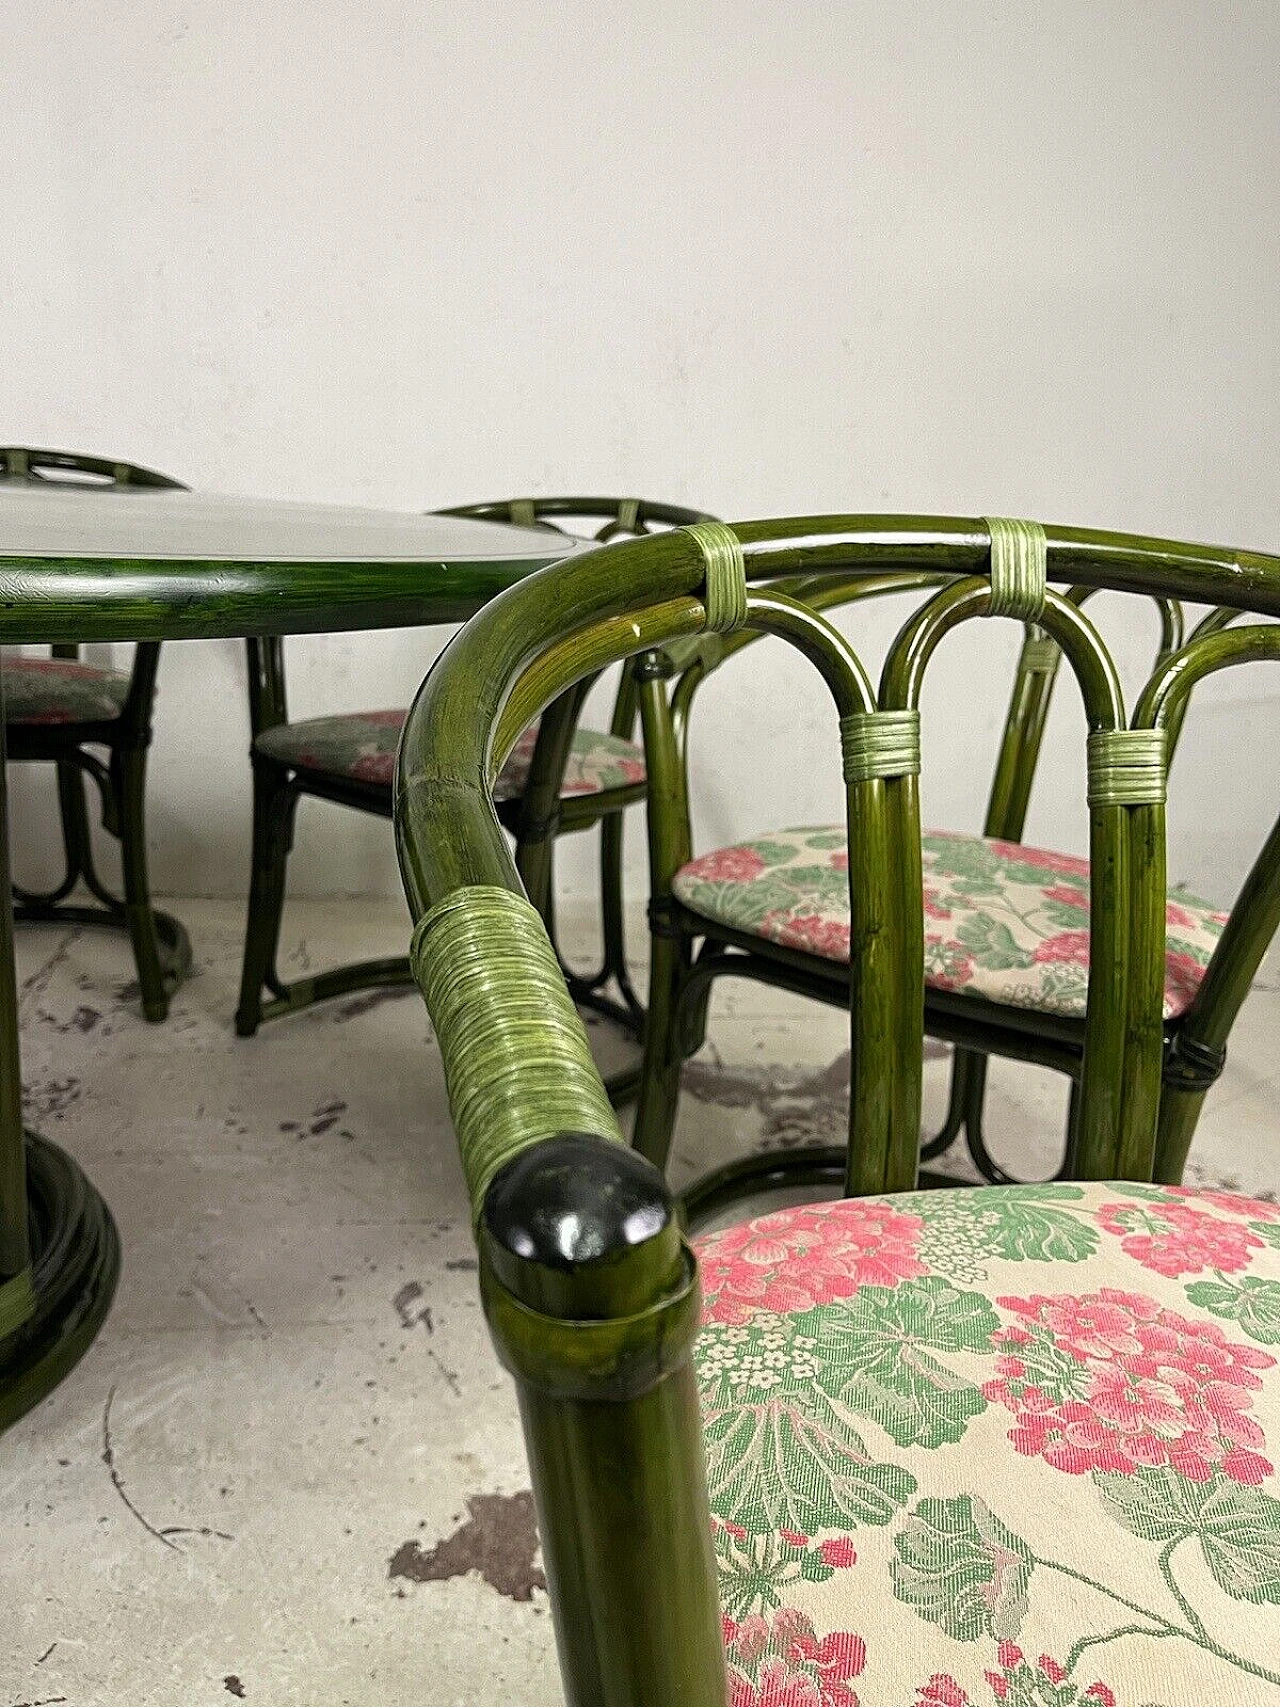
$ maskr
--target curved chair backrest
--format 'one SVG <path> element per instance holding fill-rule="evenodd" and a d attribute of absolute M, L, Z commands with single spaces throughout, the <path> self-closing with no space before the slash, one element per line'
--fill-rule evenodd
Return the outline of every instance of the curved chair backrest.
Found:
<path fill-rule="evenodd" d="M 1234 907 L 1209 969 L 1169 1041 L 1164 1079 L 1201 1098 L 1223 1069 L 1227 1035 L 1265 952 L 1280 923 L 1280 891 L 1274 884 L 1280 865 L 1280 828 L 1264 844 Z M 1011 842 L 1021 841 L 1063 651 L 1043 625 L 1028 621 L 1016 666 L 981 835 Z M 700 688 L 722 663 L 765 638 L 762 631 L 742 629 L 729 636 L 701 636 L 665 647 L 652 672 L 676 679 L 670 693 L 670 718 L 680 763 L 666 791 L 679 796 L 675 810 L 651 828 L 650 844 L 650 912 L 661 911 L 674 873 L 689 859 L 688 752 L 692 708 Z M 1268 593 L 1253 587 L 1241 605 L 1213 605 L 1188 632 L 1181 599 L 1149 586 L 1144 602 L 1154 609 L 1159 627 L 1152 682 L 1173 659 L 1225 658 L 1212 669 L 1275 656 L 1280 637 L 1251 629 L 1241 644 L 1210 645 L 1212 639 L 1252 615 L 1269 615 Z M 865 569 L 855 575 L 806 575 L 784 559 L 788 571 L 772 585 L 826 614 L 855 603 L 934 590 L 952 577 L 944 570 Z M 1185 1095 L 1162 1102 L 1157 1178 L 1180 1181 L 1194 1127 L 1196 1101 Z M 1182 686 L 1180 665 L 1177 689 L 1159 715 L 1166 771 L 1171 767 L 1187 711 L 1192 677 Z M 1069 587 L 1065 600 L 1079 610 L 1110 583 L 1100 580 Z M 1221 595 L 1225 584 L 1218 578 L 1181 597 L 1194 602 Z M 1148 542 L 1157 560 L 1166 548 L 1194 556 L 1204 549 Z M 1209 672 L 1196 668 L 1194 681 Z M 1138 595 L 1136 583 L 1123 589 Z"/>
<path fill-rule="evenodd" d="M 1022 837 L 1062 652 L 1039 625 L 1029 623 L 1016 665 L 983 825 L 982 835 L 1016 842 Z M 878 576 L 816 577 L 788 575 L 776 585 L 827 614 L 850 605 L 935 589 L 946 580 L 946 575 L 898 572 Z M 741 630 L 728 640 L 702 641 L 667 649 L 670 673 L 681 678 L 673 691 L 673 707 L 683 743 L 687 741 L 690 716 L 697 691 L 720 664 L 763 638 L 762 633 Z M 1160 627 L 1154 666 L 1177 651 L 1184 639 L 1185 621 L 1179 601 L 1152 594 Z M 1196 635 L 1221 628 L 1245 613 L 1218 608 L 1195 629 Z M 1081 606 L 1099 589 L 1075 586 L 1065 596 Z M 1180 723 L 1169 730 L 1169 761 L 1180 732 Z"/>
<path fill-rule="evenodd" d="M 130 463 L 92 456 L 82 453 L 24 447 L 0 447 L 0 479 L 14 479 L 37 483 L 95 487 L 125 485 L 159 489 L 185 489 L 181 483 L 156 471 Z"/>
<path fill-rule="evenodd" d="M 184 484 L 152 469 L 122 461 L 76 452 L 12 446 L 0 448 L 0 480 L 19 481 L 31 484 L 52 484 L 67 488 L 100 489 L 105 486 L 127 486 L 151 489 L 186 490 Z M 130 689 L 122 714 L 124 723 L 138 727 L 149 720 L 159 656 L 159 642 L 139 642 L 135 647 Z M 67 643 L 50 646 L 51 656 L 67 659 L 78 658 L 78 645 Z"/>
<path fill-rule="evenodd" d="M 518 526 L 546 526 L 573 537 L 593 539 L 603 544 L 714 519 L 703 511 L 641 499 L 592 496 L 546 496 L 488 501 L 447 508 L 437 513 L 507 523 Z"/>
<path fill-rule="evenodd" d="M 850 1183 L 861 1190 L 902 1188 L 914 1179 L 919 1099 L 921 934 L 915 728 L 923 670 L 942 636 L 960 622 L 991 613 L 1038 625 L 1061 648 L 1080 681 L 1089 725 L 1091 849 L 1096 886 L 1078 1170 L 1085 1175 L 1149 1175 L 1160 1067 L 1164 888 L 1164 732 L 1207 644 L 1234 647 L 1231 657 L 1272 655 L 1280 634 L 1267 625 L 1206 637 L 1176 653 L 1166 700 L 1129 721 L 1113 663 L 1078 600 L 1045 588 L 1043 576 L 1066 585 L 1212 602 L 1267 615 L 1280 614 L 1280 563 L 1273 559 L 1107 534 L 896 518 L 749 523 L 731 531 L 707 524 L 607 549 L 534 576 L 493 603 L 456 638 L 419 696 L 402 746 L 397 814 L 406 880 L 416 914 L 430 914 L 416 939 L 419 966 L 431 966 L 432 918 L 470 913 L 470 887 L 519 895 L 519 885 L 485 792 L 493 770 L 530 717 L 579 679 L 638 651 L 751 625 L 781 634 L 813 659 L 831 689 L 841 721 L 850 807 L 854 1066 Z M 890 652 L 878 697 L 852 648 L 816 613 L 776 589 L 781 577 L 889 579 L 895 575 L 947 577 L 947 583 L 912 617 Z M 652 788 L 680 787 L 677 757 L 654 693 L 642 700 Z M 711 591 L 724 560 L 740 562 L 750 583 L 775 583 L 726 615 Z M 599 1107 L 588 1063 L 563 1080 L 585 1083 L 592 1093 L 565 1130 L 617 1130 Z M 491 1167 L 474 1175 L 480 1203 Z M 1000 585 L 992 591 L 993 533 Z"/>

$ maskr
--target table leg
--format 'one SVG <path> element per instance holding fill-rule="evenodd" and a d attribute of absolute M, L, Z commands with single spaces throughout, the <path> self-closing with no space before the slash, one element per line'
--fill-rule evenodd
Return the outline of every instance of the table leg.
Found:
<path fill-rule="evenodd" d="M 46 1394 L 65 1375 L 91 1343 L 110 1306 L 120 1266 L 119 1238 L 107 1206 L 77 1164 L 56 1145 L 23 1130 L 17 984 L 14 952 L 3 725 L 0 716 L 0 1430 L 8 1425 Z"/>

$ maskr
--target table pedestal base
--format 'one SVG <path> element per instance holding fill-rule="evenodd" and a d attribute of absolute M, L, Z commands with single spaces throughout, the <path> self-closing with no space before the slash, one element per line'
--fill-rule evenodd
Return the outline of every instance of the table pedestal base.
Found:
<path fill-rule="evenodd" d="M 31 1132 L 26 1134 L 26 1160 L 34 1313 L 0 1344 L 0 1430 L 9 1425 L 47 1394 L 83 1355 L 103 1322 L 115 1291 L 121 1260 L 119 1235 L 107 1205 L 75 1161 L 56 1145 Z"/>

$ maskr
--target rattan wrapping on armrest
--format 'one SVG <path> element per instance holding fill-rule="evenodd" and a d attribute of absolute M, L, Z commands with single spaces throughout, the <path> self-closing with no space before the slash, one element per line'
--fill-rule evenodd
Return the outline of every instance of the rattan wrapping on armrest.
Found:
<path fill-rule="evenodd" d="M 444 1061 L 449 1098 L 475 1219 L 479 1216 L 490 1181 L 503 1166 L 531 1144 L 564 1133 L 584 1133 L 622 1142 L 617 1120 L 591 1056 L 583 1024 L 572 1002 L 541 917 L 524 897 L 494 885 L 459 889 L 425 913 L 414 933 L 410 960 L 437 1034 Z"/>

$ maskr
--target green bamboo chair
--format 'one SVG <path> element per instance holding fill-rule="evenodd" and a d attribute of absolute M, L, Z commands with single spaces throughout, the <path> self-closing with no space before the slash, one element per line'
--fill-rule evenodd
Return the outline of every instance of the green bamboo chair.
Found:
<path fill-rule="evenodd" d="M 301 1010 L 315 1001 L 365 988 L 409 983 L 411 973 L 405 957 L 375 959 L 286 983 L 276 967 L 287 867 L 298 800 L 308 795 L 389 819 L 392 811 L 392 771 L 405 709 L 353 713 L 289 722 L 282 640 L 248 640 L 254 791 L 253 865 L 236 1032 L 250 1037 L 264 1020 Z M 603 954 L 598 968 L 582 975 L 565 969 L 576 999 L 640 1037 L 645 1016 L 626 962 L 622 888 L 623 811 L 646 796 L 643 751 L 635 741 L 635 682 L 630 671 L 621 680 L 608 732 L 582 727 L 578 720 L 590 682 L 584 682 L 521 737 L 494 789 L 501 819 L 517 840 L 517 866 L 554 934 L 553 852 L 556 837 L 601 825 L 600 868 Z M 709 519 L 698 511 L 643 500 L 591 497 L 547 497 L 487 502 L 447 509 L 444 514 L 550 529 L 603 543 Z M 634 1069 L 613 1080 L 617 1095 L 635 1088 Z"/>
<path fill-rule="evenodd" d="M 1052 637 L 1033 621 L 1026 626 L 981 836 L 937 831 L 926 837 L 923 867 L 926 940 L 925 1030 L 954 1047 L 949 1102 L 943 1126 L 921 1146 L 922 1161 L 933 1161 L 963 1136 L 977 1173 L 992 1184 L 1018 1183 L 992 1152 L 983 1125 L 988 1062 L 993 1054 L 1060 1070 L 1073 1084 L 1067 1132 L 1057 1178 L 1073 1178 L 1076 1165 L 1076 1089 L 1083 1049 L 1089 964 L 1089 860 L 1024 844 L 1023 832 L 1062 650 Z M 771 831 L 694 858 L 690 836 L 686 758 L 694 697 L 718 664 L 760 637 L 743 631 L 716 645 L 678 655 L 665 705 L 655 698 L 656 740 L 674 747 L 677 769 L 650 804 L 651 927 L 655 940 L 651 1023 L 634 1139 L 644 1154 L 665 1166 L 676 1116 L 680 1064 L 704 1042 L 709 988 L 721 976 L 745 977 L 842 1007 L 847 999 L 849 912 L 840 869 L 849 852 L 841 825 Z M 1232 914 L 1178 889 L 1167 897 L 1165 1020 L 1165 1177 L 1179 1180 L 1205 1094 L 1222 1071 L 1228 1033 L 1280 919 L 1280 891 L 1269 887 L 1280 847 L 1268 840 Z M 780 1185 L 839 1184 L 845 1163 L 838 1145 L 746 1157 L 691 1187 L 685 1205 L 698 1220 L 744 1193 Z M 853 578 L 780 582 L 822 610 L 938 584 L 939 577 L 912 566 Z M 1154 680 L 1183 646 L 1186 624 L 1179 600 L 1152 593 L 1160 629 Z M 1243 612 L 1216 606 L 1193 628 L 1192 642 L 1223 633 Z M 1099 588 L 1096 583 L 1072 587 L 1065 597 L 1079 611 Z M 1182 712 L 1168 721 L 1167 758 L 1171 763 L 1182 724 Z"/>
<path fill-rule="evenodd" d="M 1269 1703 L 1280 1688 L 1280 1500 L 1272 1495 L 1280 1400 L 1274 1314 L 1280 1294 L 1280 1212 L 1273 1204 L 1150 1184 L 1160 1164 L 1166 739 L 1196 681 L 1227 664 L 1280 656 L 1280 630 L 1264 624 L 1196 638 L 1166 663 L 1128 718 L 1113 666 L 1087 615 L 1045 580 L 1280 611 L 1280 559 L 1008 523 L 822 518 L 690 528 L 557 565 L 499 596 L 447 648 L 411 709 L 398 762 L 396 820 L 406 890 L 416 922 L 411 959 L 438 1037 L 474 1214 L 482 1298 L 499 1355 L 517 1382 L 568 1707 L 980 1707 L 1125 1707 L 1151 1701 Z M 490 798 L 492 781 L 527 721 L 580 679 L 637 651 L 710 644 L 748 625 L 798 647 L 831 689 L 848 793 L 851 1100 L 845 1198 L 788 1209 L 687 1245 L 662 1171 L 623 1142 L 541 917 L 526 897 Z M 1075 1183 L 917 1192 L 924 1003 L 917 697 L 932 650 L 957 623 L 998 613 L 1037 623 L 1069 659 L 1087 706 L 1093 909 Z M 815 611 L 765 581 L 927 569 L 949 578 L 892 647 L 877 695 L 850 644 Z M 680 764 L 660 678 L 640 684 L 652 789 L 679 793 Z"/>
<path fill-rule="evenodd" d="M 148 882 L 145 823 L 145 783 L 160 647 L 152 642 L 137 644 L 129 673 L 80 662 L 76 645 L 53 645 L 48 658 L 11 655 L 4 663 L 4 713 L 8 759 L 55 763 L 65 869 L 60 883 L 41 893 L 14 886 L 15 917 L 19 920 L 113 926 L 129 931 L 144 1016 L 157 1023 L 166 1017 L 171 996 L 190 968 L 192 951 L 183 925 L 151 904 Z M 181 484 L 157 472 L 126 463 L 64 451 L 0 447 L 0 480 L 90 488 L 109 486 L 178 490 Z M 94 863 L 84 785 L 86 775 L 100 791 L 103 827 L 121 843 L 123 896 L 113 895 L 99 876 Z M 67 900 L 82 882 L 98 905 L 83 905 Z M 93 749 L 107 749 L 105 764 Z"/>

